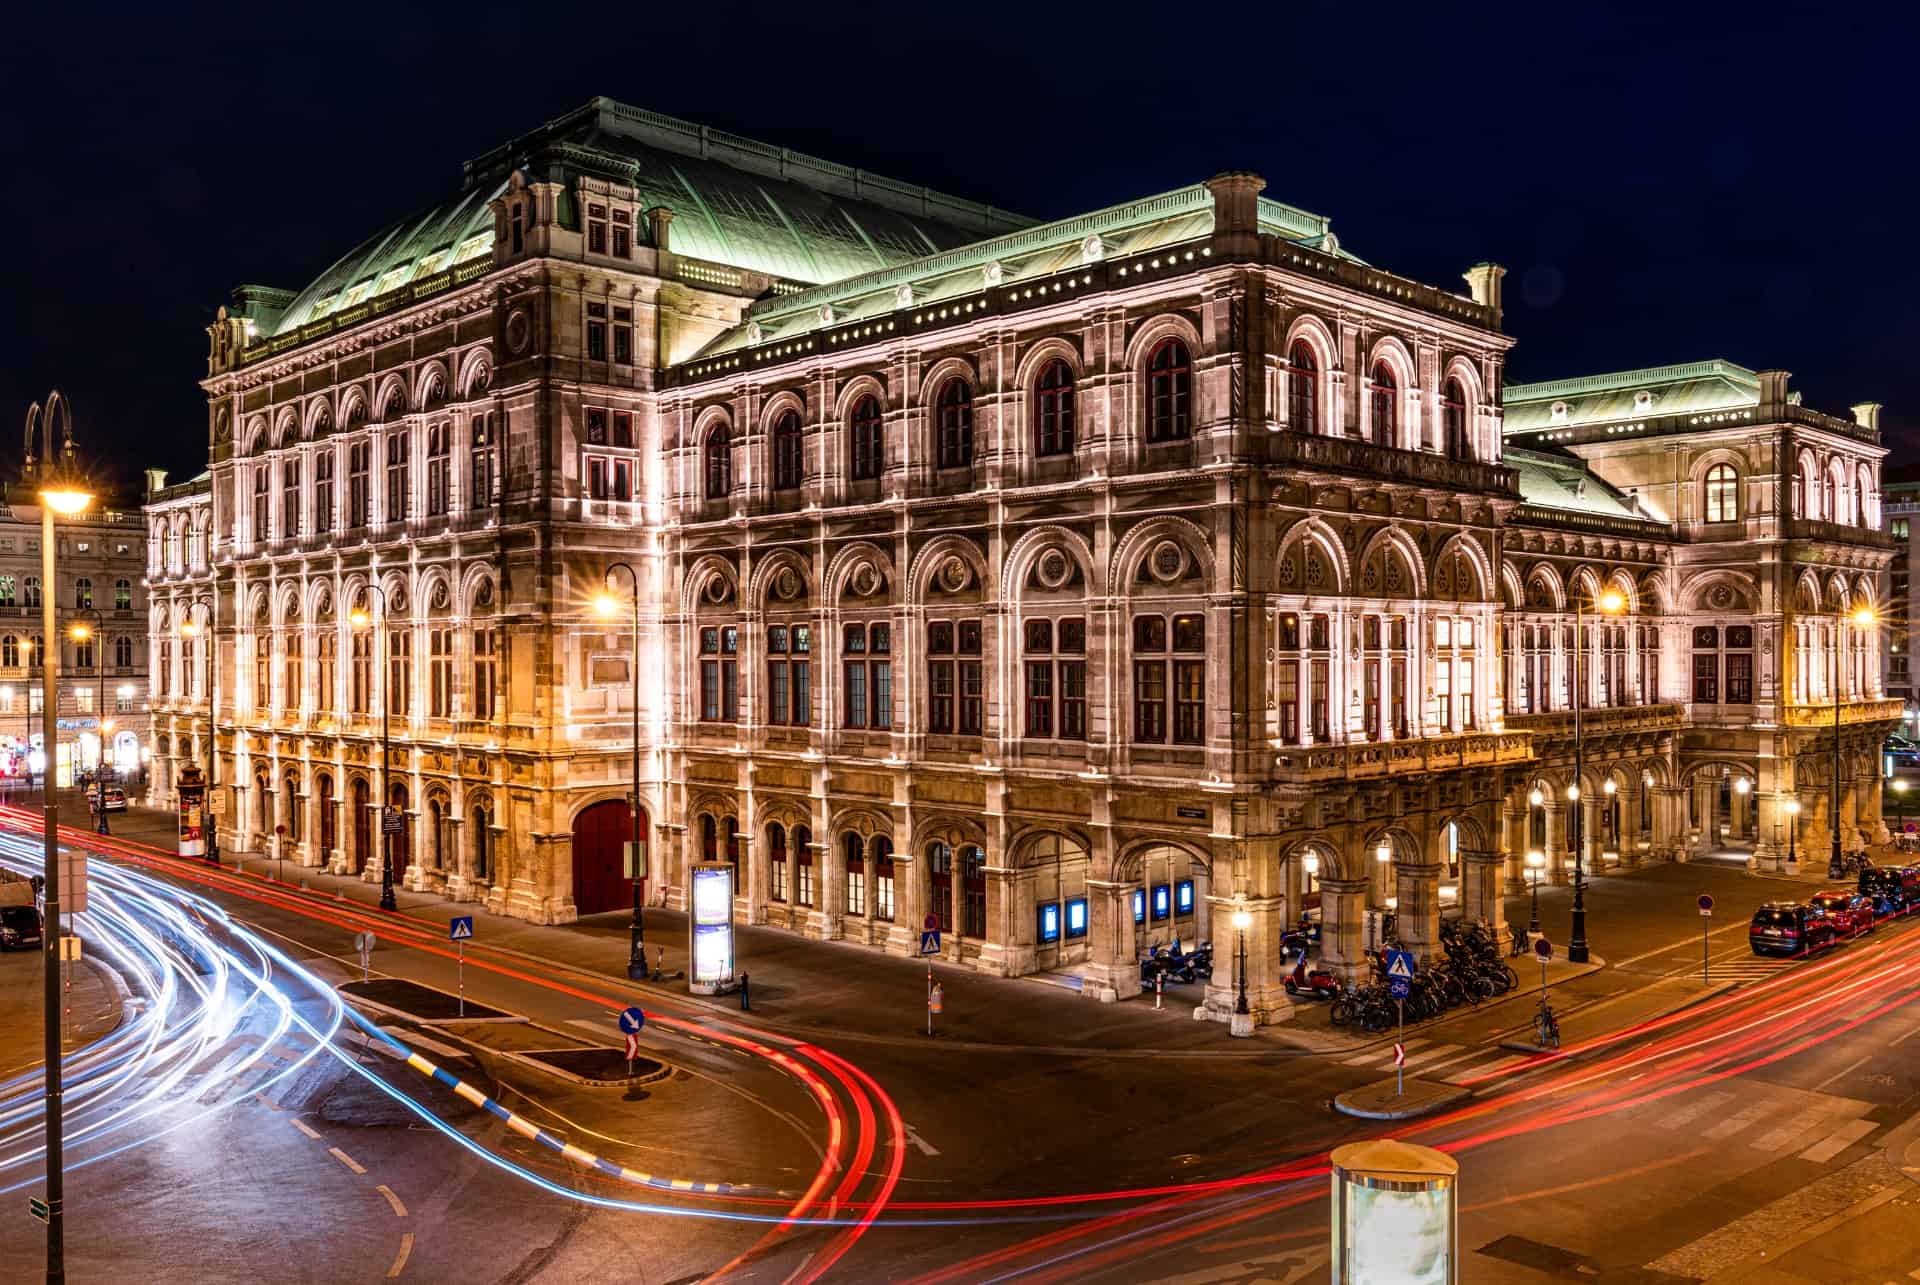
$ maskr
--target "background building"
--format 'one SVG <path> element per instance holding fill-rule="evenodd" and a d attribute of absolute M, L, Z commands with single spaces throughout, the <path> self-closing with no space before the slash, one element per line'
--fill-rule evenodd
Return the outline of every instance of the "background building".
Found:
<path fill-rule="evenodd" d="M 296 860 L 379 877 L 374 829 L 382 703 L 392 712 L 391 799 L 409 818 L 394 853 L 404 881 L 545 923 L 622 908 L 631 717 L 639 704 L 652 900 L 680 904 L 692 861 L 734 862 L 742 918 L 906 952 L 931 915 L 952 961 L 1000 973 L 1071 970 L 1102 998 L 1133 994 L 1147 942 L 1229 936 L 1228 911 L 1249 915 L 1250 999 L 1263 1020 L 1284 1015 L 1277 938 L 1304 906 L 1322 910 L 1328 959 L 1351 969 L 1384 910 L 1416 951 L 1432 950 L 1442 909 L 1494 920 L 1532 845 L 1569 870 L 1572 699 L 1585 690 L 1584 859 L 1627 864 L 1735 844 L 1777 868 L 1789 795 L 1804 794 L 1802 849 L 1827 822 L 1818 749 L 1842 697 L 1847 842 L 1877 826 L 1874 739 L 1887 722 L 1876 637 L 1833 613 L 1874 593 L 1890 552 L 1877 527 L 1879 444 L 1871 407 L 1844 421 L 1800 407 L 1785 375 L 1712 362 L 1505 389 L 1500 267 L 1470 267 L 1463 292 L 1413 282 L 1356 258 L 1324 218 L 1263 197 L 1260 178 L 1239 173 L 1046 224 L 601 100 L 471 163 L 455 196 L 378 234 L 300 292 L 243 287 L 209 330 L 209 473 L 150 502 L 156 799 L 206 750 L 205 633 L 180 630 L 213 614 L 219 779 L 238 787 L 222 821 L 228 846 L 265 849 L 280 824 Z M 636 570 L 640 639 L 590 611 L 614 562 Z M 1586 618 L 1576 667 L 1574 612 L 1618 591 L 1625 615 Z M 1225 1013 L 1233 976 L 1221 968 L 1208 1005 Z"/>
<path fill-rule="evenodd" d="M 1915 642 L 1910 623 L 1915 619 L 1911 570 L 1914 565 L 1915 516 L 1920 514 L 1920 472 L 1910 467 L 1891 471 L 1885 485 L 1884 524 L 1895 550 L 1889 571 L 1886 596 L 1886 687 L 1888 696 L 1904 702 L 1903 733 L 1914 735 L 1920 714 L 1916 709 L 1913 683 Z"/>
<path fill-rule="evenodd" d="M 147 601 L 143 583 L 145 524 L 137 509 L 111 507 L 110 501 L 75 518 L 60 517 L 56 525 L 60 583 L 52 587 L 59 624 L 58 746 L 52 758 L 62 784 L 68 784 L 74 768 L 91 769 L 100 763 L 103 739 L 108 760 L 126 780 L 141 778 L 147 716 Z M 43 693 L 39 666 L 43 648 L 42 517 L 37 506 L 0 506 L 0 753 L 12 777 L 26 773 L 30 750 L 44 749 L 40 718 Z"/>

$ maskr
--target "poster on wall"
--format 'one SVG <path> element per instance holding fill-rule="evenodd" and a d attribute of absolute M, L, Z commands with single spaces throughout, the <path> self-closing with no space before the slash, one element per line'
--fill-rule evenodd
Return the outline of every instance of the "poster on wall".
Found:
<path fill-rule="evenodd" d="M 733 909 L 735 869 L 727 863 L 701 864 L 692 866 L 692 913 L 689 920 L 691 938 L 690 945 L 689 991 L 698 994 L 718 994 L 730 988 L 734 977 Z"/>

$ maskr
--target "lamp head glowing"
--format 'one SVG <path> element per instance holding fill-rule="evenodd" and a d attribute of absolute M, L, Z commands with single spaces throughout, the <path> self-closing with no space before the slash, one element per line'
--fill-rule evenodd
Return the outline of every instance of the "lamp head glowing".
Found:
<path fill-rule="evenodd" d="M 1526 863 L 1529 867 L 1537 869 L 1545 865 L 1545 854 L 1538 850 L 1530 850 L 1525 857 Z"/>
<path fill-rule="evenodd" d="M 365 608 L 356 607 L 349 612 L 349 622 L 352 628 L 359 630 L 365 630 L 371 623 L 371 616 Z"/>
<path fill-rule="evenodd" d="M 1617 789 L 1617 784 L 1611 777 L 1603 782 L 1603 792 L 1608 795 L 1612 795 L 1616 793 Z"/>
<path fill-rule="evenodd" d="M 1569 801 L 1577 801 L 1580 797 L 1580 788 L 1578 784 L 1570 784 L 1566 790 L 1566 796 Z"/>
<path fill-rule="evenodd" d="M 92 493 L 82 488 L 74 479 L 63 479 L 40 492 L 41 500 L 56 513 L 65 516 L 73 516 L 85 510 L 93 499 Z"/>
<path fill-rule="evenodd" d="M 1599 597 L 1596 602 L 1597 609 L 1606 614 L 1617 615 L 1624 611 L 1626 604 L 1625 595 L 1616 589 L 1606 589 Z"/>
<path fill-rule="evenodd" d="M 69 636 L 74 640 L 83 642 L 89 639 L 93 633 L 89 625 L 82 623 L 75 623 L 69 627 Z"/>
<path fill-rule="evenodd" d="M 1909 783 L 1903 779 L 1895 779 L 1892 783 L 1892 787 L 1896 793 L 1905 794 L 1909 788 Z"/>
<path fill-rule="evenodd" d="M 1239 931 L 1244 931 L 1251 926 L 1252 918 L 1249 912 L 1244 909 L 1236 909 L 1232 915 L 1233 926 Z"/>
<path fill-rule="evenodd" d="M 196 637 L 201 632 L 201 628 L 196 622 L 190 621 L 180 623 L 179 632 L 184 636 L 190 638 Z"/>
<path fill-rule="evenodd" d="M 1313 852 L 1303 855 L 1302 866 L 1305 873 L 1310 876 L 1316 875 L 1319 868 L 1319 858 Z"/>
<path fill-rule="evenodd" d="M 1748 779 L 1744 778 L 1736 778 L 1733 784 L 1736 792 L 1741 795 L 1747 794 L 1751 788 L 1751 783 Z"/>
<path fill-rule="evenodd" d="M 1852 623 L 1856 626 L 1862 628 L 1872 627 L 1877 621 L 1877 616 L 1872 606 L 1862 605 L 1854 609 L 1851 614 Z"/>
<path fill-rule="evenodd" d="M 1544 795 L 1542 791 L 1536 788 L 1530 791 L 1528 798 L 1530 805 L 1536 807 L 1541 806 L 1544 802 Z"/>
<path fill-rule="evenodd" d="M 597 613 L 604 617 L 611 617 L 619 613 L 621 602 L 609 591 L 603 590 L 594 596 L 592 605 Z"/>
<path fill-rule="evenodd" d="M 1796 799 L 1788 799 L 1785 804 L 1785 810 L 1789 816 L 1800 814 L 1801 809 L 1801 803 Z"/>
<path fill-rule="evenodd" d="M 1392 855 L 1390 843 L 1386 841 L 1381 841 L 1376 848 L 1376 861 L 1383 864 L 1390 862 Z"/>

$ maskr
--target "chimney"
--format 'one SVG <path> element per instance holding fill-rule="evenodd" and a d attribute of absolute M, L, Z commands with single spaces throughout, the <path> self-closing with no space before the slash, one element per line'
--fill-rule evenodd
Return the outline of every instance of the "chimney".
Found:
<path fill-rule="evenodd" d="M 1507 270 L 1501 265 L 1489 262 L 1482 262 L 1469 268 L 1463 275 L 1469 285 L 1471 296 L 1475 302 L 1489 308 L 1498 324 L 1502 315 L 1502 280 Z"/>
<path fill-rule="evenodd" d="M 1267 185 L 1262 177 L 1252 172 L 1235 171 L 1218 174 L 1205 182 L 1213 197 L 1214 211 L 1213 243 L 1223 256 L 1242 257 L 1254 255 L 1258 248 L 1258 197 Z"/>
<path fill-rule="evenodd" d="M 1880 415 L 1882 404 L 1875 402 L 1865 402 L 1852 405 L 1851 410 L 1856 424 L 1871 431 L 1878 432 Z"/>
<path fill-rule="evenodd" d="M 1789 404 L 1788 383 L 1791 377 L 1790 372 L 1782 370 L 1764 370 L 1757 373 L 1762 419 L 1779 417 L 1784 407 Z"/>
<path fill-rule="evenodd" d="M 166 470 L 149 468 L 145 470 L 146 484 L 146 495 L 149 499 L 165 486 Z"/>
<path fill-rule="evenodd" d="M 664 206 L 657 206 L 646 211 L 649 227 L 649 236 L 657 252 L 664 254 L 670 252 L 670 224 L 674 216 L 672 209 Z"/>

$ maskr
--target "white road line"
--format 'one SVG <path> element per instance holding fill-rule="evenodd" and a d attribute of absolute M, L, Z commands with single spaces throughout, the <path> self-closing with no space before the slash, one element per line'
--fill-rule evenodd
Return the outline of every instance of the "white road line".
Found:
<path fill-rule="evenodd" d="M 356 1175 L 363 1175 L 368 1171 L 338 1147 L 331 1147 L 328 1152 Z"/>
<path fill-rule="evenodd" d="M 1920 1033 L 1920 1026 L 1916 1026 L 1890 1042 L 1890 1046 L 1896 1046 L 1902 1043 Z"/>
<path fill-rule="evenodd" d="M 376 1189 L 383 1194 L 392 1208 L 396 1217 L 407 1218 L 407 1209 L 392 1189 L 384 1184 L 379 1184 Z"/>
<path fill-rule="evenodd" d="M 1449 1056 L 1461 1052 L 1461 1046 L 1451 1045 L 1441 1045 L 1424 1051 L 1417 1056 L 1411 1056 L 1406 1060 L 1405 1069 L 1411 1071 L 1418 1067 L 1426 1067 L 1440 1061 L 1451 1061 L 1459 1059 Z M 1467 1052 L 1474 1052 L 1479 1050 L 1467 1050 Z"/>
<path fill-rule="evenodd" d="M 1383 1058 L 1390 1063 L 1392 1056 L 1391 1047 L 1383 1050 L 1376 1050 L 1345 1060 L 1343 1064 L 1351 1066 L 1363 1066 L 1377 1063 Z M 1405 1041 L 1403 1047 L 1409 1051 L 1433 1043 L 1431 1039 L 1424 1037 L 1416 1037 Z"/>
<path fill-rule="evenodd" d="M 429 1050 L 444 1058 L 467 1059 L 472 1057 L 467 1051 L 433 1039 L 412 1030 L 397 1030 L 391 1027 L 383 1025 L 379 1028 L 404 1043 L 419 1049 Z"/>
<path fill-rule="evenodd" d="M 1800 1153 L 1800 1158 L 1818 1163 L 1823 1163 L 1832 1159 L 1854 1143 L 1871 1133 L 1878 1127 L 1875 1122 L 1865 1119 L 1855 1119 L 1837 1129 L 1825 1139 Z"/>
<path fill-rule="evenodd" d="M 1699 1100 L 1664 1115 L 1654 1122 L 1657 1128 L 1672 1130 L 1689 1123 L 1700 1116 L 1716 1110 L 1736 1096 L 1730 1092 L 1717 1092 L 1702 1096 Z"/>
<path fill-rule="evenodd" d="M 319 1140 L 321 1135 L 302 1120 L 296 1117 L 291 1117 L 290 1122 L 293 1126 L 311 1140 Z"/>
<path fill-rule="evenodd" d="M 1776 1109 L 1782 1104 L 1772 1101 L 1759 1101 L 1751 1104 L 1734 1115 L 1703 1131 L 1702 1136 L 1710 1140 L 1718 1140 L 1729 1137 L 1754 1123 L 1763 1116 Z"/>
<path fill-rule="evenodd" d="M 401 1274 L 410 1254 L 414 1240 L 413 1233 L 404 1233 L 401 1238 L 397 1256 L 387 1274 L 388 1279 L 398 1278 Z"/>
<path fill-rule="evenodd" d="M 1459 1077 L 1468 1075 L 1477 1076 L 1494 1074 L 1535 1060 L 1532 1055 L 1522 1054 L 1511 1054 L 1503 1056 L 1492 1062 L 1459 1068 L 1453 1071 L 1447 1078 L 1449 1082 L 1460 1083 Z"/>
<path fill-rule="evenodd" d="M 1831 1126 L 1837 1118 L 1830 1110 L 1804 1114 L 1794 1113 L 1783 1122 L 1749 1143 L 1755 1149 L 1777 1153 L 1792 1149 L 1803 1139 L 1812 1138 Z"/>
<path fill-rule="evenodd" d="M 1488 1051 L 1483 1047 L 1473 1046 L 1462 1048 L 1452 1057 L 1436 1062 L 1426 1064 L 1424 1070 L 1429 1074 L 1484 1054 Z M 1411 1060 L 1408 1065 L 1412 1065 Z"/>
<path fill-rule="evenodd" d="M 1872 1054 L 1860 1058 L 1841 1070 L 1813 1087 L 1811 1092 L 1821 1092 L 1829 1086 L 1840 1080 L 1871 1060 Z"/>

